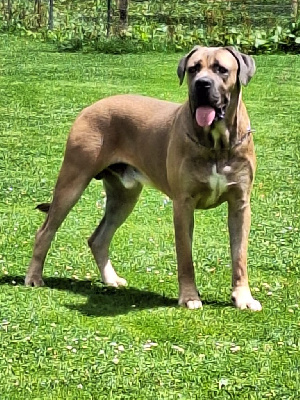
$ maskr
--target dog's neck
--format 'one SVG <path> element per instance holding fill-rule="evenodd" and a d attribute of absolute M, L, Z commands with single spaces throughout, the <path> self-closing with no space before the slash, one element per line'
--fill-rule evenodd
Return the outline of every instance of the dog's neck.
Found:
<path fill-rule="evenodd" d="M 191 108 L 188 101 L 185 106 L 189 106 L 189 112 L 191 116 L 192 125 L 189 131 L 189 135 L 192 140 L 194 139 L 198 144 L 211 150 L 220 151 L 229 150 L 235 147 L 239 144 L 251 133 L 250 122 L 246 109 L 242 100 L 242 93 L 239 84 L 237 84 L 235 90 L 232 92 L 229 104 L 226 111 L 225 118 L 219 121 L 215 121 L 212 126 L 202 127 L 199 126 L 193 117 Z"/>

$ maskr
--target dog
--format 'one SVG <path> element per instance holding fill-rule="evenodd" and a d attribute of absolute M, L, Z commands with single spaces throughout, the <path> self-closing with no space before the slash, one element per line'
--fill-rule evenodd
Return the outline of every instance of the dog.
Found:
<path fill-rule="evenodd" d="M 250 196 L 256 164 L 253 140 L 249 117 L 242 99 L 241 86 L 246 86 L 256 71 L 253 58 L 239 52 L 232 47 L 215 48 L 196 46 L 180 60 L 177 71 L 181 86 L 187 74 L 188 98 L 184 105 L 137 95 L 117 95 L 103 99 L 84 109 L 76 119 L 68 137 L 64 158 L 55 188 L 52 204 L 43 203 L 36 208 L 48 213 L 46 219 L 36 235 L 32 259 L 24 283 L 29 286 L 43 286 L 42 274 L 44 262 L 52 240 L 58 228 L 93 178 L 102 179 L 107 198 L 104 216 L 88 242 L 105 284 L 116 287 L 127 285 L 126 281 L 117 275 L 109 258 L 109 247 L 114 234 L 134 208 L 144 184 L 149 183 L 172 199 L 179 284 L 179 304 L 191 309 L 198 309 L 203 306 L 196 286 L 192 254 L 192 244 L 195 209 L 208 209 L 219 205 L 224 202 L 228 202 L 228 219 L 232 264 L 232 301 L 237 308 L 261 311 L 261 304 L 253 298 L 248 284 L 247 265 L 247 249 L 250 224 Z"/>

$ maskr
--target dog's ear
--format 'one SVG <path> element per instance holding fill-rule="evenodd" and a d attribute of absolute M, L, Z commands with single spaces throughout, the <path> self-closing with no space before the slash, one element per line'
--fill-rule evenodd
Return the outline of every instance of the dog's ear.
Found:
<path fill-rule="evenodd" d="M 188 60 L 191 56 L 194 53 L 201 47 L 199 46 L 195 46 L 189 53 L 182 58 L 181 59 L 179 62 L 177 70 L 177 74 L 180 81 L 180 85 L 182 85 L 184 78 L 186 69 L 186 65 Z"/>
<path fill-rule="evenodd" d="M 251 56 L 241 53 L 235 49 L 236 48 L 229 46 L 231 47 L 225 47 L 226 51 L 227 50 L 234 56 L 238 63 L 239 69 L 238 68 L 238 73 L 239 79 L 242 85 L 246 86 L 247 85 L 254 74 L 256 69 L 254 60 Z"/>

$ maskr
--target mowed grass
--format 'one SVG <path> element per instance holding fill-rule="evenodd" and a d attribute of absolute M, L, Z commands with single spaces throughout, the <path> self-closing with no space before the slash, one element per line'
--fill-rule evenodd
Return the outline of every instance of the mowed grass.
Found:
<path fill-rule="evenodd" d="M 118 93 L 138 93 L 178 102 L 186 99 L 186 87 L 179 88 L 176 72 L 179 55 L 148 54 L 115 56 L 98 54 L 58 54 L 48 45 L 2 36 L 0 40 L 1 71 L 0 80 L 1 145 L 0 150 L 0 284 L 0 399 L 266 399 L 298 399 L 300 395 L 299 304 L 300 229 L 299 225 L 300 197 L 300 152 L 299 139 L 300 56 L 256 56 L 257 74 L 243 93 L 255 132 L 258 167 L 252 199 L 252 227 L 249 245 L 249 276 L 254 295 L 262 302 L 263 312 L 237 311 L 230 303 L 231 276 L 225 204 L 214 210 L 196 212 L 194 255 L 198 285 L 204 304 L 203 310 L 191 311 L 176 306 L 178 293 L 172 219 L 172 203 L 152 188 L 145 188 L 133 213 L 116 235 L 112 245 L 111 257 L 119 274 L 127 279 L 129 287 L 120 291 L 103 287 L 86 241 L 96 226 L 103 213 L 104 195 L 101 182 L 93 181 L 60 229 L 48 255 L 44 271 L 46 286 L 42 288 L 24 288 L 23 281 L 32 251 L 34 235 L 45 217 L 33 208 L 40 202 L 49 201 L 61 163 L 68 132 L 75 117 L 82 108 L 103 97 Z"/>

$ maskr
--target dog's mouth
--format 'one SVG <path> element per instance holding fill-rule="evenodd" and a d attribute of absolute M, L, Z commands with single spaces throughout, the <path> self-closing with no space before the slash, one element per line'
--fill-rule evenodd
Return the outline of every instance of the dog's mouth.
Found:
<path fill-rule="evenodd" d="M 226 106 L 220 107 L 222 108 L 216 108 L 209 105 L 201 105 L 196 108 L 195 113 L 195 118 L 197 123 L 200 127 L 211 126 L 215 121 L 219 121 L 225 118 L 225 110 Z"/>
<path fill-rule="evenodd" d="M 201 127 L 210 126 L 215 122 L 222 120 L 225 118 L 226 109 L 229 102 L 229 97 L 226 93 L 221 87 L 217 87 L 213 80 L 206 78 L 202 78 L 196 80 L 191 93 L 190 104 L 191 102 L 191 108 L 193 111 L 193 115 L 196 121 L 197 125 Z"/>

